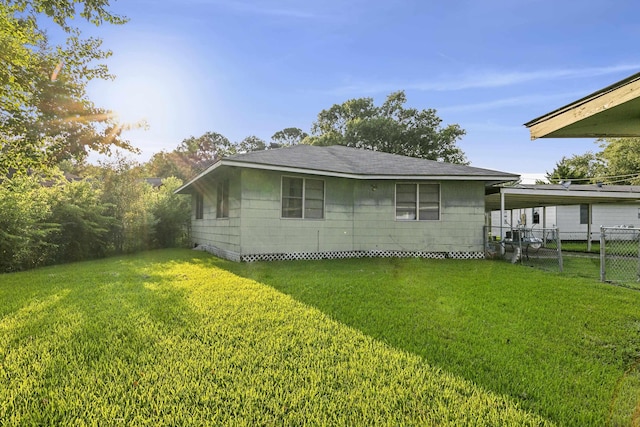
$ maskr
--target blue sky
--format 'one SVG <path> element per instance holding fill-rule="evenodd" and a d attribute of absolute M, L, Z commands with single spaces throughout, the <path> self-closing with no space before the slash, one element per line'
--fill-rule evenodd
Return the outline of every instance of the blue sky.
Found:
<path fill-rule="evenodd" d="M 468 132 L 459 144 L 473 166 L 526 174 L 550 172 L 562 157 L 599 149 L 592 139 L 546 139 L 531 141 L 523 123 L 640 71 L 637 43 L 640 38 L 639 1 L 456 0 L 436 1 L 321 0 L 292 1 L 282 0 L 122 0 L 111 3 L 113 11 L 131 18 L 126 26 L 85 27 L 85 33 L 99 36 L 114 53 L 108 64 L 117 77 L 115 82 L 91 83 L 90 95 L 97 105 L 120 111 L 127 120 L 146 118 L 151 129 L 128 132 L 127 136 L 143 153 L 138 159 L 143 161 L 159 150 L 172 150 L 185 138 L 213 130 L 236 142 L 252 134 L 268 141 L 273 133 L 287 127 L 298 127 L 308 132 L 319 111 L 351 98 L 372 97 L 379 104 L 393 91 L 406 90 L 408 107 L 436 109 L 444 124 L 457 123 Z"/>

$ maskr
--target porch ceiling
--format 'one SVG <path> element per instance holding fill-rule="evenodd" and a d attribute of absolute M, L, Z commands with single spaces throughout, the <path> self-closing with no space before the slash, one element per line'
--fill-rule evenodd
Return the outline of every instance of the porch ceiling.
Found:
<path fill-rule="evenodd" d="M 640 203 L 640 186 L 605 186 L 599 187 L 595 185 L 569 185 L 567 189 L 561 185 L 520 185 L 515 187 L 491 188 L 487 190 L 485 198 L 485 210 L 490 211 L 501 209 L 501 193 L 505 195 L 505 210 L 549 206 L 608 203 Z"/>

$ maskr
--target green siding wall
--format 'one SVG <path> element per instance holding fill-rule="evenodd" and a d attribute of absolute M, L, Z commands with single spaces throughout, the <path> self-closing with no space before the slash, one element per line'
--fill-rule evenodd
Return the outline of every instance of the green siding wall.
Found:
<path fill-rule="evenodd" d="M 241 254 L 293 253 L 347 251 L 372 251 L 478 252 L 483 250 L 482 227 L 484 223 L 484 183 L 469 181 L 445 181 L 440 183 L 441 202 L 440 221 L 395 221 L 395 181 L 367 181 L 307 175 L 307 177 L 325 180 L 325 218 L 321 220 L 291 219 L 281 218 L 281 172 L 246 169 L 231 169 L 203 182 L 204 206 L 204 219 L 195 220 L 195 205 L 192 215 L 192 233 L 194 243 L 211 246 Z M 221 179 L 230 179 L 229 219 L 216 219 L 216 182 Z"/>
<path fill-rule="evenodd" d="M 201 188 L 204 198 L 204 214 L 202 219 L 195 219 L 195 195 L 193 195 L 192 210 L 192 240 L 194 244 L 203 245 L 212 245 L 225 250 L 235 252 L 240 252 L 241 199 L 240 174 L 236 171 L 229 171 L 224 174 L 220 174 L 208 180 L 203 180 Z M 229 179 L 229 218 L 216 218 L 217 182 L 223 179 Z"/>
<path fill-rule="evenodd" d="M 325 218 L 321 220 L 287 219 L 280 218 L 280 190 L 282 173 L 267 171 L 243 169 L 241 173 L 241 188 L 242 194 L 240 232 L 241 254 L 344 251 L 361 250 L 426 251 L 439 252 L 475 252 L 483 250 L 482 229 L 484 222 L 484 183 L 468 181 L 461 182 L 447 181 L 441 183 L 441 219 L 437 221 L 395 221 L 395 182 L 381 181 L 367 181 L 325 177 Z"/>

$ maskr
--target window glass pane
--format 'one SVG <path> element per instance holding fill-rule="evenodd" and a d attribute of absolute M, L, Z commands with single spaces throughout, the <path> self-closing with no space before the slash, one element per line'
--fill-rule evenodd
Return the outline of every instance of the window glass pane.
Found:
<path fill-rule="evenodd" d="M 306 199 L 305 202 L 305 218 L 318 219 L 323 218 L 323 200 L 310 200 Z"/>
<path fill-rule="evenodd" d="M 416 220 L 416 184 L 396 184 L 396 219 L 401 220 Z"/>
<path fill-rule="evenodd" d="M 229 209 L 228 205 L 229 201 L 229 182 L 230 181 L 226 180 L 217 184 L 217 193 L 216 218 L 228 218 L 229 214 Z"/>
<path fill-rule="evenodd" d="M 435 184 L 419 184 L 419 220 L 439 220 L 439 185 Z"/>
<path fill-rule="evenodd" d="M 307 179 L 305 183 L 305 199 L 310 200 L 308 199 L 323 200 L 324 198 L 324 182 L 319 180 L 313 180 Z"/>
<path fill-rule="evenodd" d="M 323 218 L 324 198 L 324 180 L 305 179 L 305 200 L 304 204 L 305 208 L 304 217 L 312 219 L 319 219 Z"/>
<path fill-rule="evenodd" d="M 439 185 L 424 184 L 420 184 L 419 188 L 420 192 L 420 201 L 423 202 L 435 202 L 435 203 L 439 202 Z"/>
<path fill-rule="evenodd" d="M 302 199 L 283 199 L 282 212 L 282 217 L 289 218 L 302 218 Z"/>
<path fill-rule="evenodd" d="M 198 219 L 203 219 L 204 205 L 204 200 L 203 195 L 198 193 L 195 197 L 196 199 L 195 204 L 195 208 L 196 212 L 195 213 L 195 218 Z"/>
<path fill-rule="evenodd" d="M 283 181 L 283 196 L 288 197 L 297 197 L 302 198 L 303 179 L 301 179 L 284 177 L 282 183 Z"/>
<path fill-rule="evenodd" d="M 419 219 L 422 220 L 438 220 L 439 218 L 439 208 L 437 204 L 433 205 L 423 205 L 421 202 L 420 211 L 420 215 Z"/>
<path fill-rule="evenodd" d="M 298 178 L 282 177 L 282 217 L 287 218 L 302 218 L 302 209 L 303 179 Z"/>
<path fill-rule="evenodd" d="M 588 224 L 588 217 L 589 215 L 588 210 L 589 206 L 586 204 L 581 204 L 580 207 L 580 224 Z"/>

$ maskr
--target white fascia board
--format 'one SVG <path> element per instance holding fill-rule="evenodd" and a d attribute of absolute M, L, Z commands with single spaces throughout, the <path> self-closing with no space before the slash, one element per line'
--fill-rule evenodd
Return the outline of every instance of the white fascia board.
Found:
<path fill-rule="evenodd" d="M 569 189 L 566 190 L 562 189 L 526 189 L 510 188 L 505 187 L 500 190 L 505 194 L 525 195 L 534 196 L 578 196 L 586 198 L 604 198 L 633 199 L 640 199 L 640 193 L 636 192 L 602 191 L 573 191 Z"/>
<path fill-rule="evenodd" d="M 289 173 L 336 177 L 361 180 L 426 180 L 459 181 L 490 181 L 496 183 L 515 181 L 520 177 L 517 175 L 381 175 L 368 175 L 344 173 L 293 167 L 268 165 L 248 162 L 241 162 L 223 159 L 217 162 L 173 192 L 179 194 L 194 183 L 218 168 L 224 166 L 276 171 Z"/>
<path fill-rule="evenodd" d="M 180 194 L 181 191 L 187 188 L 200 179 L 222 165 L 222 161 L 218 161 L 196 176 L 186 183 L 174 191 L 174 194 Z"/>
<path fill-rule="evenodd" d="M 243 162 L 225 162 L 222 160 L 223 165 L 264 170 L 268 170 L 292 173 L 336 177 L 363 180 L 422 180 L 426 179 L 441 180 L 452 180 L 467 181 L 471 180 L 486 181 L 514 181 L 518 179 L 519 175 L 421 175 L 367 175 L 336 172 L 318 170 L 302 168 L 269 165 Z"/>

